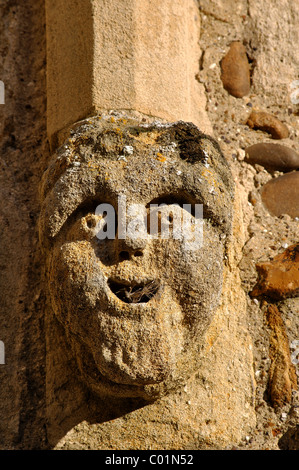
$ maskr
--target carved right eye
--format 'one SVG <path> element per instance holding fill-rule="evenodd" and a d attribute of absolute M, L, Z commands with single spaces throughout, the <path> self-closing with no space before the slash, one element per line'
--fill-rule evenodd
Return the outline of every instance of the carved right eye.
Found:
<path fill-rule="evenodd" d="M 180 230 L 183 223 L 183 219 L 187 217 L 192 218 L 196 216 L 195 204 L 185 197 L 184 196 L 168 195 L 153 199 L 147 206 L 147 231 L 152 235 L 164 238 L 168 236 L 169 231 L 173 233 L 177 230 Z M 164 232 L 165 237 L 163 235 Z"/>
<path fill-rule="evenodd" d="M 96 236 L 100 241 L 106 238 L 111 239 L 115 238 L 117 227 L 117 216 L 113 207 L 114 206 L 109 206 L 109 211 L 103 210 L 97 210 L 101 206 L 97 206 L 94 214 L 90 213 L 84 217 L 83 217 L 82 221 L 84 228 L 92 233 L 92 236 Z"/>

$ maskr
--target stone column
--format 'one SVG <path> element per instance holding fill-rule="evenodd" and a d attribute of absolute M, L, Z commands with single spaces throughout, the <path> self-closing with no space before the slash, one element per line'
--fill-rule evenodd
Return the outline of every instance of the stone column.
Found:
<path fill-rule="evenodd" d="M 55 136 L 68 126 L 81 119 L 105 110 L 118 109 L 138 111 L 147 115 L 172 121 L 180 120 L 191 121 L 200 127 L 202 131 L 211 131 L 205 111 L 205 99 L 202 85 L 196 80 L 199 64 L 200 53 L 199 46 L 199 14 L 195 0 L 129 0 L 46 0 L 47 32 L 47 123 L 49 139 L 55 146 Z"/>

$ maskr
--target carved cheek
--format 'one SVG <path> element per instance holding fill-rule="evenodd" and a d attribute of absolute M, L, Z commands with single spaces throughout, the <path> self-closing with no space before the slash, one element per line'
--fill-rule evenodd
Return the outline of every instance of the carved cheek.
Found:
<path fill-rule="evenodd" d="M 223 266 L 223 247 L 219 242 L 219 238 L 218 234 L 214 228 L 208 228 L 204 231 L 203 242 L 203 246 L 197 250 L 185 250 L 183 244 L 176 240 L 165 241 L 157 245 L 155 249 L 156 255 L 156 261 L 159 267 L 158 271 L 164 281 L 171 289 L 182 310 L 185 321 L 190 327 L 199 328 L 203 331 L 210 321 L 214 310 L 218 303 L 222 288 Z"/>
<path fill-rule="evenodd" d="M 82 316 L 89 316 L 86 319 L 89 325 L 93 322 L 92 318 L 97 316 L 93 312 L 101 295 L 105 290 L 105 281 L 104 276 L 98 265 L 90 242 L 85 241 L 68 242 L 56 248 L 51 261 L 50 270 L 50 289 L 53 306 L 56 314 L 63 323 L 70 323 L 75 329 L 77 321 L 80 322 L 80 329 L 84 323 Z"/>

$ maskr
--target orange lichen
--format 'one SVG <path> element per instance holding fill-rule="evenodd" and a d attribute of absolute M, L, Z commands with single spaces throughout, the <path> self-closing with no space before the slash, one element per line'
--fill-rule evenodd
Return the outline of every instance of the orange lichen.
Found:
<path fill-rule="evenodd" d="M 161 162 L 165 162 L 166 161 L 166 157 L 162 154 L 158 152 L 156 156 L 156 159 Z"/>

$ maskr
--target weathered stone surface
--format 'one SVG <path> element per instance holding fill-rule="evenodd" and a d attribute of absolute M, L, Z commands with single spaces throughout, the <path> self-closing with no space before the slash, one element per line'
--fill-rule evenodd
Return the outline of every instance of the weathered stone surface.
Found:
<path fill-rule="evenodd" d="M 280 144 L 264 143 L 258 143 L 245 148 L 245 161 L 251 164 L 257 164 L 263 166 L 267 171 L 272 172 L 277 171 L 288 172 L 295 170 L 299 168 L 299 154 L 293 149 Z"/>
<path fill-rule="evenodd" d="M 278 443 L 267 426 L 269 414 L 263 400 L 264 384 L 258 380 L 257 416 L 259 433 L 247 433 L 252 415 L 248 371 L 251 359 L 246 323 L 240 322 L 245 302 L 237 277 L 238 265 L 230 259 L 222 296 L 226 305 L 213 320 L 215 335 L 210 335 L 210 349 L 206 351 L 206 362 L 203 368 L 207 373 L 193 378 L 188 389 L 147 406 L 127 399 L 117 402 L 110 399 L 95 401 L 92 395 L 74 383 L 76 374 L 69 366 L 68 348 L 62 343 L 63 329 L 56 330 L 46 316 L 52 309 L 46 305 L 40 274 L 43 264 L 39 247 L 36 243 L 36 218 L 39 212 L 36 190 L 47 159 L 47 149 L 45 132 L 46 96 L 44 66 L 47 62 L 45 55 L 45 23 L 48 31 L 51 26 L 44 14 L 44 2 L 39 0 L 1 2 L 1 55 L 3 63 L 1 78 L 5 83 L 6 104 L 0 107 L 1 163 L 1 317 L 0 340 L 4 341 L 6 349 L 6 364 L 1 367 L 0 439 L 2 448 L 36 449 L 53 446 L 61 438 L 57 447 L 126 449 L 130 446 L 153 448 L 164 447 L 199 448 L 203 441 L 198 438 L 197 430 L 201 428 L 201 436 L 214 445 L 216 437 L 222 448 L 231 448 L 233 442 L 248 448 L 275 448 Z M 289 84 L 298 77 L 299 51 L 297 47 L 299 8 L 298 2 L 264 0 L 262 9 L 259 1 L 211 0 L 199 3 L 208 6 L 211 16 L 202 19 L 202 38 L 210 40 L 210 55 L 215 63 L 221 59 L 223 42 L 238 37 L 246 39 L 250 56 L 254 61 L 253 93 L 258 94 L 253 100 L 269 109 L 296 112 L 299 106 L 291 104 Z M 227 154 L 229 161 L 239 123 L 244 115 L 243 101 L 229 96 L 222 102 L 224 92 L 215 67 L 210 74 L 210 80 L 205 84 L 209 106 L 209 117 L 218 128 L 215 137 L 225 136 L 232 141 Z M 69 8 L 69 21 L 62 22 L 64 50 L 60 57 L 62 66 L 68 67 L 69 54 L 78 54 L 80 65 L 73 70 L 73 84 L 82 85 L 92 82 L 81 66 L 81 47 L 90 36 L 86 22 L 84 31 L 73 27 L 77 15 L 84 16 L 86 2 L 76 2 L 77 9 Z M 263 359 L 267 336 L 253 312 L 252 304 L 259 311 L 255 302 L 247 302 L 255 348 L 255 367 L 261 378 L 269 363 Z M 263 218 L 258 211 L 252 218 L 258 230 L 268 229 L 267 241 L 277 245 L 277 231 L 287 226 L 289 218 L 277 219 Z M 157 41 L 166 37 L 156 33 L 161 26 L 160 13 L 157 9 L 156 21 L 144 21 L 144 36 L 149 37 L 149 53 L 157 49 L 153 42 L 153 34 Z M 239 189 L 244 196 L 245 223 L 252 215 L 248 199 L 247 170 Z M 291 335 L 298 331 L 298 303 L 289 298 L 287 304 L 292 301 L 292 325 L 286 325 Z M 76 101 L 84 100 L 81 87 L 70 86 Z M 287 117 L 290 130 L 296 133 L 296 118 L 295 113 Z M 248 128 L 240 127 L 239 142 L 248 142 Z M 276 427 L 281 425 L 281 415 L 270 413 Z M 102 31 L 106 44 L 116 29 Z M 101 3 L 110 8 L 111 0 L 96 0 L 101 14 Z M 60 377 L 59 387 L 51 387 L 54 373 Z M 59 51 L 59 36 L 54 32 L 52 36 Z M 235 234 L 237 246 L 242 246 L 238 229 Z M 285 232 L 280 239 L 286 242 L 293 238 Z M 233 120 L 226 115 L 235 103 Z M 242 215 L 235 209 L 236 218 L 242 227 Z M 52 116 L 61 111 L 59 100 Z M 79 40 L 76 48 L 69 43 L 72 39 Z M 62 9 L 72 4 L 68 2 L 61 2 Z M 47 345 L 43 342 L 46 322 Z M 92 83 L 95 93 L 102 89 Z M 57 18 L 63 16 L 58 5 Z M 205 116 L 204 103 L 199 107 Z M 71 112 L 70 121 L 78 118 Z M 202 41 L 202 51 L 206 50 L 206 44 Z M 122 79 L 120 67 L 115 69 Z M 186 56 L 186 71 L 190 62 Z M 273 241 L 268 235 L 273 229 Z M 247 417 L 245 405 L 250 405 Z M 249 439 L 237 441 L 245 436 Z"/>
<path fill-rule="evenodd" d="M 209 15 L 216 20 L 224 22 L 230 24 L 234 24 L 243 17 L 247 15 L 247 5 L 246 0 L 240 0 L 237 2 L 233 0 L 227 0 L 219 2 L 218 0 L 201 0 L 199 4 L 200 9 L 204 15 Z"/>
<path fill-rule="evenodd" d="M 252 78 L 253 86 L 253 91 L 261 97 L 264 103 L 268 103 L 269 110 L 274 103 L 276 108 L 280 108 L 283 113 L 287 106 L 291 106 L 295 112 L 298 112 L 297 106 L 293 105 L 290 98 L 291 89 L 289 88 L 291 83 L 298 77 L 297 73 L 299 60 L 299 51 L 293 47 L 298 42 L 298 29 L 299 3 L 286 0 L 280 0 L 276 3 L 271 0 L 263 0 L 263 10 L 261 10 L 261 3 L 254 0 L 247 3 L 250 23 L 246 29 L 245 36 L 252 49 L 254 64 L 254 69 Z M 279 32 L 283 30 L 288 31 L 287 35 L 282 36 Z"/>
<path fill-rule="evenodd" d="M 271 365 L 269 371 L 268 392 L 271 403 L 275 408 L 280 407 L 287 403 L 291 403 L 292 390 L 297 390 L 297 378 L 295 368 L 291 361 L 289 343 L 284 324 L 279 311 L 276 305 L 269 305 L 266 314 L 267 321 L 270 329 L 270 347 L 269 354 L 271 361 Z"/>
<path fill-rule="evenodd" d="M 261 194 L 263 203 L 272 215 L 279 216 L 286 213 L 292 217 L 299 217 L 299 172 L 295 171 L 278 177 L 271 180 L 262 187 Z"/>
<path fill-rule="evenodd" d="M 252 111 L 247 121 L 248 126 L 253 129 L 261 130 L 270 134 L 275 139 L 283 139 L 289 137 L 289 132 L 287 126 L 274 116 L 266 112 Z"/>
<path fill-rule="evenodd" d="M 235 216 L 232 228 L 233 182 L 228 166 L 216 142 L 202 133 L 192 124 L 139 123 L 119 113 L 112 116 L 99 116 L 80 123 L 66 143 L 53 158 L 43 179 L 40 227 L 41 240 L 48 258 L 47 276 L 54 317 L 50 309 L 47 317 L 48 365 L 47 369 L 48 439 L 56 448 L 181 449 L 225 446 L 227 442 L 237 441 L 254 422 L 254 387 L 251 340 L 245 326 L 246 301 L 235 266 L 240 259 L 244 235 L 237 198 L 234 203 Z M 116 206 L 119 195 L 126 195 L 128 204 L 137 202 L 145 206 L 150 202 L 165 203 L 175 212 L 174 203 L 202 201 L 204 208 L 204 228 L 203 249 L 191 250 L 179 240 L 135 240 L 130 237 L 98 241 L 95 235 L 95 208 L 98 203 L 107 201 Z M 130 296 L 135 286 L 158 280 L 159 289 L 149 300 L 126 302 L 126 292 Z M 87 412 L 84 391 L 76 380 L 77 375 L 69 365 L 74 357 L 83 382 L 99 398 L 95 403 L 89 399 Z M 115 410 L 124 410 L 123 398 L 127 406 L 126 418 L 119 416 Z M 87 424 L 83 418 L 95 423 Z"/>
<path fill-rule="evenodd" d="M 5 104 L 0 104 L 0 221 L 1 225 L 0 258 L 0 339 L 5 345 L 5 364 L 0 364 L 0 450 L 13 450 L 20 447 L 27 448 L 42 448 L 46 440 L 45 428 L 39 424 L 43 421 L 45 380 L 44 373 L 44 337 L 42 329 L 44 314 L 44 308 L 40 306 L 39 298 L 42 286 L 40 275 L 40 251 L 36 229 L 36 218 L 39 211 L 38 187 L 47 156 L 46 134 L 45 130 L 46 86 L 45 71 L 44 4 L 42 0 L 30 1 L 0 2 L 0 63 L 0 79 L 5 85 Z"/>
<path fill-rule="evenodd" d="M 254 297 L 261 295 L 265 295 L 274 299 L 279 300 L 289 297 L 299 296 L 299 244 L 296 244 L 289 247 L 282 253 L 278 255 L 270 262 L 256 264 L 257 271 L 259 275 L 259 279 L 251 294 Z"/>
<path fill-rule="evenodd" d="M 222 235 L 229 236 L 232 216 L 233 184 L 228 166 L 216 142 L 203 134 L 192 124 L 180 122 L 173 125 L 143 125 L 123 117 L 100 116 L 84 122 L 55 157 L 44 177 L 44 201 L 41 220 L 41 231 L 55 247 L 50 251 L 49 272 L 49 283 L 53 307 L 59 319 L 66 327 L 82 375 L 93 390 L 119 396 L 141 396 L 152 400 L 174 387 L 192 373 L 198 357 L 191 352 L 199 345 L 191 338 L 202 336 L 210 323 L 221 293 L 224 245 L 220 241 Z M 184 203 L 203 204 L 205 227 L 204 250 L 201 241 L 194 250 L 185 238 L 161 240 L 151 237 L 149 223 L 143 232 L 129 234 L 129 223 L 124 237 L 112 233 L 112 239 L 99 240 L 97 225 L 101 223 L 101 215 L 96 215 L 96 206 L 104 203 L 112 204 L 119 217 L 124 217 L 132 204 L 139 204 L 146 212 L 151 204 L 166 204 L 163 214 L 168 210 L 180 221 Z M 120 197 L 127 197 L 125 211 L 120 206 Z M 173 265 L 166 254 L 165 250 L 172 253 Z M 186 320 L 191 334 L 185 330 Z M 174 204 L 182 204 L 178 209 Z M 122 220 L 118 220 L 118 230 Z"/>
<path fill-rule="evenodd" d="M 250 69 L 244 45 L 240 41 L 236 41 L 231 44 L 229 51 L 221 61 L 221 77 L 224 88 L 232 95 L 239 98 L 247 95 L 250 91 Z"/>

